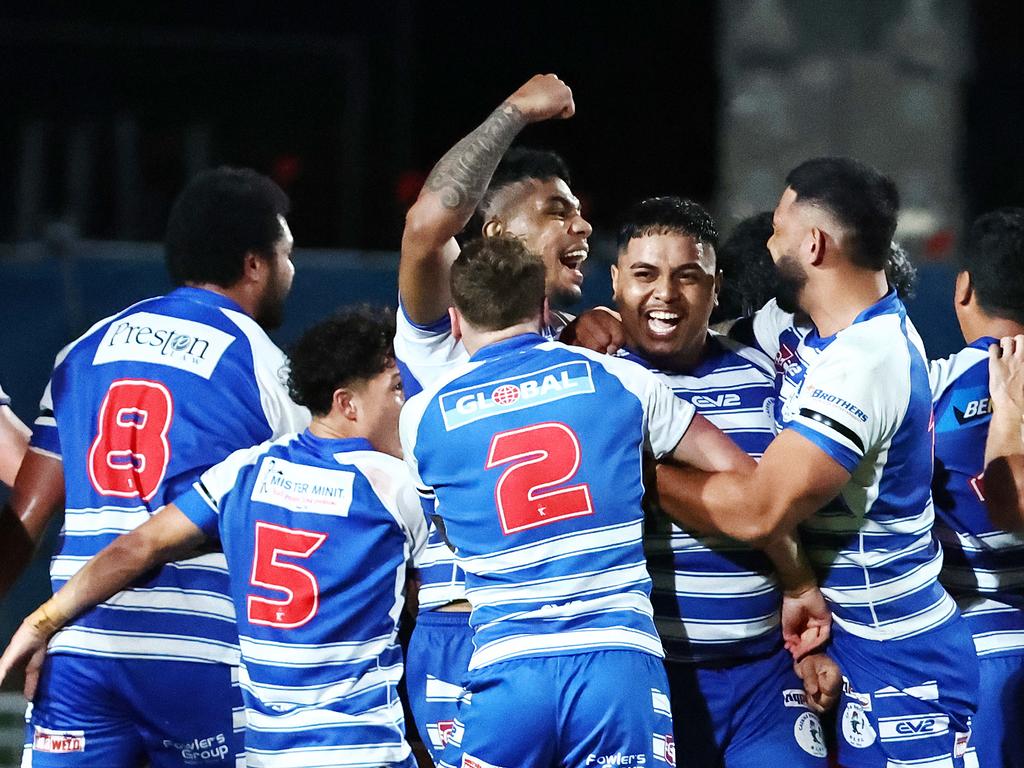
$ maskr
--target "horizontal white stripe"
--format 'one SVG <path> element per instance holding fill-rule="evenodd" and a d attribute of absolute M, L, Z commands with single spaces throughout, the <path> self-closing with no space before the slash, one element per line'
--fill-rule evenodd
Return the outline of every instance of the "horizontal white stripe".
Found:
<path fill-rule="evenodd" d="M 627 523 L 580 533 L 567 534 L 492 554 L 458 559 L 459 563 L 467 572 L 480 573 L 499 573 L 516 570 L 587 553 L 612 549 L 637 543 L 642 540 L 642 519 Z"/>
<path fill-rule="evenodd" d="M 954 768 L 952 757 L 948 754 L 943 756 L 932 757 L 914 760 L 898 760 L 887 757 L 885 768 Z"/>
<path fill-rule="evenodd" d="M 117 632 L 74 626 L 61 629 L 50 641 L 49 652 L 66 652 L 109 657 L 162 660 L 180 660 L 237 665 L 239 660 L 238 647 L 213 640 L 166 634 Z"/>
<path fill-rule="evenodd" d="M 38 426 L 47 427 L 56 427 L 57 425 L 56 420 L 54 416 L 44 416 L 40 415 L 34 420 L 34 425 Z"/>
<path fill-rule="evenodd" d="M 418 600 L 420 609 L 428 609 L 445 605 L 452 602 L 466 600 L 466 591 L 464 582 L 458 581 L 422 585 L 418 593 Z"/>
<path fill-rule="evenodd" d="M 182 571 L 197 570 L 213 573 L 227 574 L 227 569 L 225 556 L 219 552 L 205 554 L 188 560 L 179 561 L 165 564 L 164 567 Z M 52 558 L 49 569 L 51 578 L 57 580 L 68 580 L 81 569 L 91 556 L 80 556 L 58 555 Z"/>
<path fill-rule="evenodd" d="M 169 588 L 154 588 L 150 589 L 134 589 L 116 594 L 101 606 L 116 609 L 142 610 L 191 615 L 199 615 L 224 620 L 234 624 L 235 620 L 234 605 L 229 597 L 206 591 Z"/>
<path fill-rule="evenodd" d="M 975 535 L 950 529 L 937 523 L 934 532 L 936 538 L 941 542 L 954 545 L 968 552 L 983 552 L 998 551 L 1024 548 L 1024 534 L 997 531 Z"/>
<path fill-rule="evenodd" d="M 669 698 L 666 694 L 653 688 L 652 691 L 652 706 L 655 711 L 670 717 L 671 715 L 671 708 Z"/>
<path fill-rule="evenodd" d="M 462 694 L 463 690 L 463 686 L 442 680 L 432 675 L 428 674 L 426 679 L 425 694 L 425 700 L 428 702 L 440 702 L 449 701 L 454 702 L 458 701 Z"/>
<path fill-rule="evenodd" d="M 932 529 L 934 517 L 933 506 L 930 504 L 920 512 L 909 516 L 879 521 L 861 516 L 845 514 L 829 514 L 822 512 L 817 513 L 801 524 L 801 531 L 807 534 L 805 538 L 808 547 L 813 547 L 815 542 L 814 533 L 819 532 L 832 535 L 842 533 L 885 536 L 896 534 L 900 535 L 919 536 Z"/>
<path fill-rule="evenodd" d="M 905 696 L 924 701 L 937 701 L 939 698 L 939 693 L 938 686 L 936 681 L 931 681 L 918 685 L 900 689 L 890 686 L 876 691 L 874 695 L 878 698 L 884 698 L 901 697 Z"/>
<path fill-rule="evenodd" d="M 815 546 L 809 553 L 810 559 L 816 564 L 823 567 L 840 568 L 844 567 L 855 568 L 879 568 L 890 564 L 895 561 L 932 548 L 933 545 L 931 531 L 926 531 L 914 541 L 897 550 L 884 550 L 878 549 L 861 551 L 856 549 L 838 550 L 830 550 Z"/>
<path fill-rule="evenodd" d="M 549 653 L 553 651 L 575 650 L 579 652 L 609 647 L 646 652 L 659 657 L 664 657 L 660 640 L 638 630 L 626 627 L 609 627 L 584 629 L 540 635 L 521 635 L 503 638 L 487 644 L 477 649 L 472 656 L 469 669 L 473 670 L 507 659 L 527 655 Z"/>
<path fill-rule="evenodd" d="M 62 455 L 51 451 L 46 450 L 37 446 L 29 446 L 29 450 L 42 456 L 63 462 Z"/>
<path fill-rule="evenodd" d="M 411 749 L 405 741 L 396 744 L 368 746 L 327 746 L 275 751 L 257 750 L 250 748 L 246 749 L 246 764 L 251 768 L 323 768 L 341 766 L 348 768 L 375 768 L 405 761 L 411 753 Z"/>
<path fill-rule="evenodd" d="M 774 613 L 758 619 L 744 620 L 704 620 L 673 617 L 655 616 L 655 621 L 659 634 L 666 640 L 686 640 L 705 643 L 729 643 L 759 637 L 777 629 L 780 624 L 780 613 Z"/>
<path fill-rule="evenodd" d="M 678 596 L 710 599 L 735 599 L 739 597 L 750 597 L 775 592 L 778 588 L 777 580 L 773 577 L 766 577 L 758 573 L 748 572 L 744 573 L 680 571 L 667 572 L 659 570 L 651 569 L 650 573 L 654 588 L 660 591 L 670 592 Z"/>
<path fill-rule="evenodd" d="M 356 661 L 377 659 L 394 641 L 394 634 L 388 634 L 366 640 L 316 645 L 307 645 L 295 643 L 279 643 L 257 640 L 242 636 L 240 640 L 240 647 L 248 664 L 274 665 L 297 668 L 350 663 Z"/>
<path fill-rule="evenodd" d="M 467 589 L 466 596 L 475 607 L 490 606 L 506 603 L 522 603 L 534 601 L 551 601 L 561 599 L 579 599 L 587 594 L 614 589 L 618 589 L 649 581 L 645 561 L 600 571 L 587 572 L 570 577 L 560 576 L 532 581 L 526 581 L 510 586 L 504 585 Z"/>
<path fill-rule="evenodd" d="M 975 591 L 987 592 L 1004 591 L 1024 586 L 1024 568 L 1010 569 L 995 571 L 976 568 L 965 568 L 946 566 L 942 571 L 942 582 L 952 587 L 958 587 Z"/>
<path fill-rule="evenodd" d="M 957 599 L 958 606 L 965 617 L 973 617 L 991 614 L 1008 613 L 1021 613 L 1020 609 L 995 600 L 984 598 L 974 595 L 968 595 Z"/>
<path fill-rule="evenodd" d="M 914 593 L 936 581 L 942 565 L 941 550 L 932 559 L 906 572 L 887 580 L 845 585 L 828 584 L 822 587 L 822 593 L 831 600 L 845 607 L 860 607 L 885 602 Z"/>
<path fill-rule="evenodd" d="M 957 613 L 956 603 L 945 593 L 936 604 L 910 617 L 905 617 L 876 626 L 865 625 L 851 621 L 834 612 L 833 621 L 850 633 L 862 638 L 874 640 L 892 640 L 906 638 L 922 633 L 940 625 Z"/>
<path fill-rule="evenodd" d="M 247 723 L 247 719 L 246 712 L 244 707 L 232 708 L 232 726 L 234 731 L 244 730 Z M 233 667 L 232 669 L 237 669 Z"/>
<path fill-rule="evenodd" d="M 369 691 L 384 686 L 396 686 L 403 675 L 403 665 L 399 664 L 383 667 L 375 666 L 362 675 L 350 677 L 315 686 L 287 685 L 274 685 L 258 681 L 254 681 L 250 678 L 243 659 L 240 674 L 239 684 L 267 707 L 302 707 L 321 706 Z"/>
<path fill-rule="evenodd" d="M 1007 631 L 1003 632 L 991 632 L 975 634 L 973 638 L 977 654 L 981 656 L 1004 651 L 1016 650 L 1024 648 L 1024 631 Z"/>
<path fill-rule="evenodd" d="M 272 714 L 260 712 L 252 709 L 247 710 L 247 726 L 250 731 L 258 731 L 264 733 L 282 732 L 287 733 L 326 728 L 381 726 L 396 726 L 402 721 L 403 713 L 401 701 L 396 697 L 385 705 L 353 714 L 322 707 L 301 708 L 289 712 Z"/>
<path fill-rule="evenodd" d="M 760 408 L 748 408 L 733 410 L 728 409 L 700 411 L 703 415 L 717 427 L 735 440 L 737 433 L 758 434 L 775 434 L 774 421 Z"/>
<path fill-rule="evenodd" d="M 427 545 L 416 559 L 414 564 L 417 569 L 424 569 L 438 565 L 446 565 L 455 563 L 455 554 L 442 542 L 432 542 Z"/>
<path fill-rule="evenodd" d="M 532 610 L 506 614 L 493 621 L 477 626 L 475 632 L 482 633 L 507 621 L 524 621 L 529 620 L 538 621 L 570 618 L 614 611 L 631 611 L 649 618 L 652 614 L 652 608 L 649 598 L 644 594 L 632 591 L 603 595 L 601 598 L 573 600 L 563 603 L 546 604 Z"/>
<path fill-rule="evenodd" d="M 130 532 L 150 519 L 149 511 L 143 510 L 132 512 L 119 512 L 109 511 L 87 514 L 66 514 L 64 524 L 65 535 L 72 536 L 83 536 L 103 534 L 122 534 Z"/>

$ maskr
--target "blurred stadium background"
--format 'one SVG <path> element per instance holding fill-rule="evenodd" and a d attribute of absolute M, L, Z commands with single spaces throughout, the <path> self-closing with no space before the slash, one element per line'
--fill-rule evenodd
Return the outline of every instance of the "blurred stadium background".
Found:
<path fill-rule="evenodd" d="M 962 343 L 949 305 L 958 237 L 973 216 L 1000 205 L 1024 205 L 1024 153 L 1020 136 L 1024 105 L 1024 4 L 1010 0 L 708 0 L 619 4 L 523 2 L 505 5 L 417 0 L 381 0 L 373 3 L 247 4 L 244 12 L 192 2 L 166 8 L 128 3 L 3 5 L 0 14 L 4 119 L 0 126 L 0 379 L 22 420 L 30 423 L 57 350 L 99 318 L 167 288 L 159 243 L 170 202 L 187 178 L 200 169 L 224 163 L 251 166 L 274 177 L 292 196 L 297 272 L 287 323 L 275 336 L 284 345 L 335 306 L 361 301 L 394 304 L 401 219 L 434 161 L 533 72 L 556 72 L 573 88 L 579 112 L 571 122 L 530 127 L 522 141 L 555 148 L 566 156 L 594 231 L 584 303 L 607 303 L 614 223 L 619 212 L 640 197 L 671 192 L 707 203 L 726 234 L 740 217 L 775 206 L 786 170 L 809 155 L 854 154 L 894 176 L 905 203 L 899 234 L 921 270 L 912 314 L 933 358 L 950 353 Z M 47 593 L 46 558 L 56 530 L 30 570 L 0 607 L 0 643 Z M 11 693 L 0 701 L 0 765 L 16 762 L 20 701 Z"/>

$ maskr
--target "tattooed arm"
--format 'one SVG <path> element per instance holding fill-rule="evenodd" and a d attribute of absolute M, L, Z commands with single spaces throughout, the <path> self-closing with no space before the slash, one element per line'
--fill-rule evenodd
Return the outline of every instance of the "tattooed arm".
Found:
<path fill-rule="evenodd" d="M 440 159 L 429 175 L 419 197 L 407 214 L 401 249 L 399 288 L 405 312 L 414 323 L 429 324 L 444 316 L 450 303 L 449 268 L 459 252 L 454 236 L 466 225 L 484 194 L 499 161 L 520 131 L 529 123 L 573 116 L 574 106 L 571 90 L 554 75 L 536 75 L 507 99 L 476 129 L 460 141 Z"/>

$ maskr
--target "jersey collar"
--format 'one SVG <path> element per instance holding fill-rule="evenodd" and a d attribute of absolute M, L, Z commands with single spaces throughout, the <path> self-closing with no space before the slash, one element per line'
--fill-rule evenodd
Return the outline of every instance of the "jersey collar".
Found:
<path fill-rule="evenodd" d="M 896 314 L 904 317 L 906 312 L 902 302 L 897 296 L 895 289 L 890 289 L 884 296 L 858 314 L 848 328 L 876 317 L 887 314 Z M 822 349 L 828 346 L 845 328 L 828 337 L 820 337 L 816 328 L 812 328 L 805 338 L 805 344 L 813 348 Z"/>
<path fill-rule="evenodd" d="M 191 286 L 181 286 L 172 291 L 170 295 L 183 298 L 188 300 L 232 310 L 244 314 L 248 314 L 239 304 L 232 299 L 219 293 L 205 289 Z"/>
<path fill-rule="evenodd" d="M 999 343 L 999 339 L 991 336 L 982 336 L 967 346 L 971 348 L 987 351 L 991 345 Z"/>
<path fill-rule="evenodd" d="M 300 441 L 314 447 L 318 453 L 326 453 L 333 454 L 352 451 L 374 451 L 372 444 L 365 438 L 360 437 L 350 438 L 327 438 L 316 436 L 307 428 L 299 437 Z"/>
<path fill-rule="evenodd" d="M 486 360 L 522 351 L 547 341 L 544 337 L 535 333 L 523 333 L 482 347 L 470 357 L 470 361 Z"/>

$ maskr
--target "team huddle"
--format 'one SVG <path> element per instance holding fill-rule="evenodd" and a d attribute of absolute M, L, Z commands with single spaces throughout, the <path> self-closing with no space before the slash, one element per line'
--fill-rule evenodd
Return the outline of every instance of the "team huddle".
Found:
<path fill-rule="evenodd" d="M 217 169 L 194 178 L 174 203 L 165 250 L 175 289 L 99 322 L 59 353 L 5 517 L 0 589 L 8 589 L 55 511 L 65 510 L 61 544 L 50 565 L 54 596 L 26 619 L 0 661 L 0 678 L 23 665 L 30 699 L 24 766 L 367 766 L 417 766 L 406 732 L 404 698 L 431 761 L 446 768 L 631 766 L 917 768 L 1024 766 L 1024 535 L 1019 521 L 992 522 L 985 505 L 986 440 L 994 410 L 1012 412 L 1008 386 L 989 387 L 990 346 L 1024 331 L 1024 208 L 980 216 L 963 248 L 953 304 L 968 346 L 952 358 L 930 362 L 903 305 L 906 257 L 893 242 L 900 200 L 891 179 L 847 157 L 809 159 L 786 176 L 771 221 L 750 222 L 757 246 L 723 260 L 716 222 L 699 204 L 675 196 L 643 199 L 620 222 L 609 304 L 574 317 L 557 309 L 579 300 L 590 231 L 559 155 L 511 145 L 527 124 L 574 115 L 572 92 L 553 75 L 537 75 L 438 161 L 407 217 L 401 247 L 398 307 L 345 310 L 308 329 L 286 358 L 265 333 L 279 324 L 293 274 L 287 197 L 272 181 L 249 170 Z M 728 305 L 757 310 L 733 314 L 713 326 L 711 316 Z M 770 280 L 750 279 L 771 255 Z M 403 652 L 398 627 L 416 619 Z"/>

